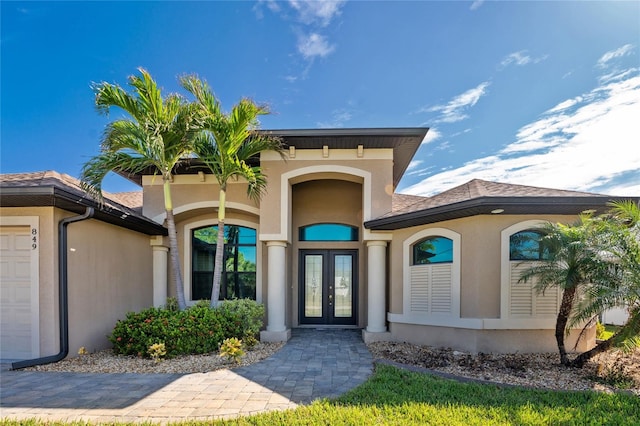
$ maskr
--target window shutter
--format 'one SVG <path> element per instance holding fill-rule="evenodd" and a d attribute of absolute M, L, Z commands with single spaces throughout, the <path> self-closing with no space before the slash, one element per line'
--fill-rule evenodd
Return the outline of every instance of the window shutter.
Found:
<path fill-rule="evenodd" d="M 559 309 L 559 289 L 556 287 L 547 288 L 543 293 L 538 293 L 534 287 L 536 282 L 535 278 L 528 280 L 528 282 L 518 282 L 522 273 L 531 266 L 534 262 L 526 262 L 514 261 L 509 263 L 511 271 L 510 278 L 510 304 L 509 315 L 516 317 L 552 317 L 556 316 Z"/>
<path fill-rule="evenodd" d="M 417 265 L 411 267 L 411 311 L 418 313 L 429 313 L 429 292 L 430 270 L 430 265 Z"/>
<path fill-rule="evenodd" d="M 411 312 L 427 314 L 450 314 L 452 310 L 452 264 L 437 264 L 435 265 L 415 265 L 411 267 Z"/>
<path fill-rule="evenodd" d="M 510 286 L 509 309 L 509 314 L 514 317 L 531 316 L 533 313 L 533 300 L 534 298 L 533 279 L 526 282 L 518 282 L 522 272 L 530 267 L 531 263 L 529 262 L 510 262 Z"/>

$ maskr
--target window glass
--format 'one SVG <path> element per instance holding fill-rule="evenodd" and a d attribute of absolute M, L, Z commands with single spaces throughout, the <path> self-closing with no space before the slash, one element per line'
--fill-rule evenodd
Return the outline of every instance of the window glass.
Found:
<path fill-rule="evenodd" d="M 424 264 L 447 263 L 453 262 L 453 241 L 448 238 L 439 236 L 435 236 L 424 239 L 413 245 L 413 264 L 416 265 Z"/>
<path fill-rule="evenodd" d="M 526 230 L 514 234 L 510 236 L 510 260 L 544 260 L 549 258 L 549 250 L 541 243 L 543 235 L 541 232 L 532 230 Z"/>
<path fill-rule="evenodd" d="M 358 229 L 359 228 L 347 225 L 330 223 L 324 224 L 317 224 L 305 226 L 299 228 L 299 241 L 358 241 Z"/>
<path fill-rule="evenodd" d="M 257 261 L 256 242 L 256 229 L 232 225 L 225 225 L 225 237 L 223 271 L 220 292 L 220 300 L 236 298 L 249 298 L 255 300 L 256 296 L 256 265 Z M 192 300 L 210 299 L 212 286 L 218 227 L 210 226 L 196 229 L 192 231 Z"/>

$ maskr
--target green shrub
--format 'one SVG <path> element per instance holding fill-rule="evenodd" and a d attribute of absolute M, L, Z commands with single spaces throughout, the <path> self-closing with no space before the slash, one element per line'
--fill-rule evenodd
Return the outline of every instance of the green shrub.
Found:
<path fill-rule="evenodd" d="M 129 312 L 124 320 L 119 320 L 109 338 L 113 346 L 114 353 L 119 354 L 149 357 L 148 349 L 151 345 L 164 343 L 167 359 L 184 354 L 198 354 L 215 352 L 225 339 L 232 337 L 248 342 L 256 342 L 256 336 L 262 326 L 264 307 L 254 301 L 242 300 L 222 302 L 218 308 L 211 309 L 206 301 L 182 311 L 174 310 L 170 303 L 166 308 L 150 308 L 137 313 Z"/>
<path fill-rule="evenodd" d="M 235 337 L 243 341 L 244 345 L 249 348 L 253 347 L 258 341 L 257 339 L 259 332 L 263 325 L 263 320 L 265 312 L 263 305 L 249 299 L 235 299 L 222 302 L 217 308 L 222 314 L 224 331 L 227 337 Z"/>

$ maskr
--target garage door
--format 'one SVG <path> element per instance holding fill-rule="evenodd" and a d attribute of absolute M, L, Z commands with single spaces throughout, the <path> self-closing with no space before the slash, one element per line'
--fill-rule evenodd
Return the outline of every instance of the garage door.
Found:
<path fill-rule="evenodd" d="M 27 359 L 32 357 L 32 299 L 31 252 L 32 248 L 30 227 L 12 226 L 2 226 L 0 230 L 0 302 L 1 306 L 0 323 L 0 359 Z"/>

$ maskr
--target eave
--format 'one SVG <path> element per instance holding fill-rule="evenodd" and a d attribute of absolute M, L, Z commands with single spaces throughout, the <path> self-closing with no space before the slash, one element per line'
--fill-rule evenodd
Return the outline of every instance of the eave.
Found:
<path fill-rule="evenodd" d="M 85 212 L 86 207 L 93 207 L 95 211 L 94 218 L 111 224 L 148 235 L 169 235 L 165 227 L 151 220 L 132 213 L 126 209 L 119 209 L 102 204 L 71 191 L 52 185 L 45 185 L 34 187 L 0 187 L 0 207 L 56 207 L 73 213 L 80 214 Z"/>
<path fill-rule="evenodd" d="M 441 206 L 371 220 L 364 223 L 365 228 L 373 230 L 393 230 L 441 222 L 456 219 L 481 215 L 493 215 L 496 210 L 501 215 L 549 215 L 553 214 L 560 215 L 576 215 L 588 210 L 593 210 L 597 213 L 604 213 L 608 208 L 608 203 L 615 200 L 624 199 L 619 197 L 584 196 L 586 197 L 481 197 Z"/>
<path fill-rule="evenodd" d="M 293 145 L 297 149 L 322 149 L 325 145 L 330 149 L 357 149 L 360 144 L 365 149 L 393 149 L 393 186 L 396 187 L 428 132 L 428 128 L 419 127 L 417 128 L 349 128 L 327 129 L 295 129 L 261 130 L 257 133 L 281 138 L 285 149 Z M 173 174 L 196 174 L 200 171 L 207 173 L 208 169 L 198 158 L 191 158 L 182 160 L 173 170 Z M 124 172 L 117 172 L 123 177 L 141 186 L 142 175 L 150 175 L 157 174 L 157 170 L 147 169 L 135 174 Z"/>

